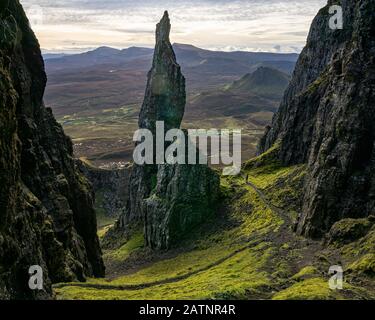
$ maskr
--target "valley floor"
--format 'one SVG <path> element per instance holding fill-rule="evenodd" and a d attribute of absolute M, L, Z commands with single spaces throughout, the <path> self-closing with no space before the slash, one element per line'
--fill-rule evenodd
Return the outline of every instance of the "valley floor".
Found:
<path fill-rule="evenodd" d="M 196 230 L 176 248 L 168 252 L 154 253 L 145 248 L 141 231 L 135 232 L 127 242 L 119 244 L 116 248 L 104 250 L 104 257 L 107 267 L 107 279 L 90 279 L 85 283 L 67 283 L 55 285 L 54 289 L 58 299 L 135 299 L 146 300 L 159 299 L 163 300 L 184 299 L 361 299 L 375 299 L 375 224 L 367 234 L 350 242 L 327 244 L 313 241 L 297 236 L 292 230 L 293 223 L 300 209 L 302 200 L 300 191 L 305 173 L 305 166 L 283 167 L 275 160 L 272 149 L 267 153 L 250 161 L 245 165 L 241 176 L 221 179 L 223 198 L 223 204 L 216 219 Z M 327 270 L 334 265 L 343 266 L 345 278 L 343 290 L 331 290 L 328 283 L 330 276 Z M 107 225 L 99 233 L 101 237 L 109 229 Z"/>
<path fill-rule="evenodd" d="M 126 163 L 133 161 L 133 152 L 134 146 L 133 137 L 134 133 L 138 128 L 138 122 L 139 106 L 135 105 L 130 105 L 119 108 L 77 113 L 59 118 L 59 122 L 63 125 L 64 131 L 72 138 L 74 145 L 74 153 L 77 158 L 83 157 L 90 161 L 95 166 L 107 169 L 118 168 L 124 167 Z M 214 128 L 221 129 L 241 129 L 242 135 L 242 155 L 244 159 L 248 159 L 254 156 L 258 141 L 263 134 L 265 125 L 270 123 L 273 113 L 269 111 L 261 111 L 257 112 L 252 112 L 247 115 L 220 116 L 218 115 L 199 115 L 185 119 L 182 126 L 185 129 L 208 129 Z"/>

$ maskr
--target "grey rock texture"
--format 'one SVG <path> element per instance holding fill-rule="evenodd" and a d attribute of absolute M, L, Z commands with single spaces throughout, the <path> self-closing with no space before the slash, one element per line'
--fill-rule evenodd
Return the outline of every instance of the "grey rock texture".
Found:
<path fill-rule="evenodd" d="M 168 12 L 165 12 L 163 17 L 156 27 L 156 44 L 154 54 L 152 67 L 148 75 L 148 77 L 144 100 L 139 117 L 139 128 L 144 129 L 148 129 L 155 135 L 156 121 L 164 121 L 166 132 L 170 129 L 179 128 L 184 114 L 186 100 L 185 83 L 185 79 L 177 62 L 176 57 L 169 39 L 171 27 Z M 125 228 L 130 225 L 138 224 L 144 219 L 143 210 L 143 202 L 150 194 L 158 170 L 156 165 L 146 165 L 142 166 L 134 165 L 131 173 L 129 189 L 129 196 L 125 204 L 125 214 L 120 217 L 119 224 L 121 228 Z"/>
<path fill-rule="evenodd" d="M 299 58 L 290 84 L 285 94 L 279 110 L 259 145 L 259 153 L 264 152 L 276 143 L 280 143 L 279 157 L 285 165 L 308 163 L 308 176 L 306 180 L 303 209 L 297 224 L 297 233 L 312 237 L 320 237 L 326 233 L 336 221 L 345 218 L 363 218 L 375 212 L 375 101 L 374 97 L 375 81 L 374 73 L 375 69 L 375 0 L 353 1 L 342 0 L 341 4 L 344 16 L 344 30 L 333 30 L 329 28 L 329 6 L 338 3 L 330 0 L 327 6 L 320 10 L 312 25 L 306 45 Z"/>
<path fill-rule="evenodd" d="M 175 244 L 191 230 L 214 214 L 219 191 L 219 178 L 213 171 L 206 166 L 172 165 L 134 165 L 130 179 L 129 192 L 124 211 L 119 220 L 116 229 L 127 232 L 135 226 L 143 225 L 145 233 L 146 244 L 153 249 L 166 249 Z M 139 127 L 150 130 L 155 134 L 156 121 L 164 121 L 166 131 L 179 128 L 184 114 L 186 99 L 185 82 L 169 39 L 171 26 L 168 14 L 166 11 L 156 29 L 156 44 L 152 68 L 148 76 L 146 92 L 139 119 Z"/>
<path fill-rule="evenodd" d="M 168 12 L 165 12 L 163 17 L 157 26 L 156 31 L 156 44 L 154 54 L 152 67 L 149 73 L 144 100 L 139 117 L 139 128 L 150 129 L 154 134 L 156 121 L 164 121 L 166 131 L 172 129 L 179 128 L 184 115 L 186 100 L 185 83 L 185 79 L 181 72 L 181 69 L 176 60 L 176 57 L 169 39 L 171 27 Z"/>
<path fill-rule="evenodd" d="M 75 159 L 76 164 L 79 169 L 91 183 L 94 191 L 96 200 L 100 200 L 97 197 L 101 197 L 100 201 L 105 214 L 109 217 L 118 217 L 124 209 L 126 200 L 126 195 L 129 194 L 129 181 L 131 170 L 130 166 L 122 169 L 110 170 L 97 168 L 89 164 L 78 159 Z"/>
<path fill-rule="evenodd" d="M 157 170 L 157 166 L 153 165 L 146 165 L 140 166 L 135 164 L 131 169 L 129 183 L 129 191 L 125 199 L 125 207 L 117 223 L 119 228 L 125 231 L 142 226 L 144 222 L 144 214 L 143 210 L 144 200 L 149 196 L 156 181 Z"/>
<path fill-rule="evenodd" d="M 38 43 L 30 27 L 24 11 L 18 1 L 4 0 L 0 5 L 0 166 L 0 297 L 7 299 L 47 299 L 52 297 L 51 283 L 64 281 L 85 280 L 85 276 L 104 276 L 104 267 L 96 231 L 96 221 L 92 191 L 88 182 L 75 166 L 72 154 L 72 143 L 55 120 L 50 110 L 43 106 L 43 96 L 46 83 L 43 61 Z M 40 265 L 44 272 L 44 291 L 31 291 L 28 287 L 28 270 L 31 265 Z"/>
<path fill-rule="evenodd" d="M 146 244 L 153 249 L 167 249 L 189 233 L 193 228 L 198 226 L 214 215 L 218 199 L 220 182 L 218 175 L 205 165 L 160 165 L 157 175 L 157 184 L 150 197 L 146 199 L 145 210 L 145 232 Z"/>

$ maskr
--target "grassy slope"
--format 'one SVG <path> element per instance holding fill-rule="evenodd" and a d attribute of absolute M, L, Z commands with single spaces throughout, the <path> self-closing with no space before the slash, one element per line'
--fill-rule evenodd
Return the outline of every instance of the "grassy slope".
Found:
<path fill-rule="evenodd" d="M 104 280 L 92 279 L 84 284 L 58 284 L 55 289 L 58 299 L 240 299 L 317 299 L 374 298 L 374 282 L 372 277 L 363 275 L 364 270 L 371 270 L 374 259 L 374 228 L 366 237 L 344 247 L 323 247 L 320 243 L 312 242 L 294 235 L 290 230 L 290 226 L 299 208 L 299 188 L 305 173 L 303 166 L 284 168 L 275 161 L 272 150 L 266 154 L 247 163 L 244 167 L 244 174 L 249 174 L 249 181 L 258 187 L 258 192 L 241 177 L 222 178 L 222 189 L 226 199 L 222 211 L 226 213 L 196 232 L 180 246 L 186 250 L 176 248 L 174 253 L 143 264 L 131 271 Z M 105 255 L 106 263 L 129 263 L 136 262 L 148 255 L 148 250 L 144 248 L 141 233 L 137 232 L 127 243 L 114 250 L 106 250 Z M 328 286 L 328 267 L 342 262 L 349 275 L 343 291 L 331 291 Z"/>

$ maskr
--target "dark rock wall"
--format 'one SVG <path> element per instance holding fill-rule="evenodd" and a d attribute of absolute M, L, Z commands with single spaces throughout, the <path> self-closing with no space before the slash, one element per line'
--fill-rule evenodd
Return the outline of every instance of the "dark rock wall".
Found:
<path fill-rule="evenodd" d="M 375 47 L 375 0 L 355 1 L 339 1 L 330 1 L 326 7 L 320 10 L 312 25 L 306 46 L 301 54 L 289 86 L 279 109 L 259 146 L 259 153 L 266 151 L 276 142 L 280 142 L 280 159 L 287 165 L 302 163 L 308 163 L 308 175 L 305 188 L 304 206 L 297 225 L 298 233 L 313 237 L 321 237 L 337 221 L 343 218 L 358 218 L 367 216 L 375 212 L 375 177 L 374 173 L 375 155 L 374 143 L 375 139 L 375 101 L 374 97 L 375 81 L 374 73 Z M 344 30 L 330 30 L 328 7 L 333 4 L 342 4 L 344 18 Z"/>
<path fill-rule="evenodd" d="M 129 193 L 129 182 L 131 170 L 131 166 L 120 169 L 107 170 L 94 167 L 76 158 L 76 164 L 79 169 L 91 183 L 96 197 L 101 194 L 103 198 L 101 204 L 105 212 L 108 217 L 118 217 L 124 209 L 126 200 Z"/>
<path fill-rule="evenodd" d="M 167 249 L 189 234 L 193 228 L 198 226 L 214 215 L 217 204 L 219 192 L 219 176 L 205 165 L 160 165 L 157 176 L 157 184 L 150 197 L 146 199 L 145 208 L 145 232 L 146 244 L 153 249 Z"/>
<path fill-rule="evenodd" d="M 104 270 L 99 243 L 96 233 L 96 219 L 93 207 L 93 197 L 90 185 L 81 173 L 76 169 L 72 155 L 72 143 L 55 120 L 50 109 L 44 108 L 43 97 L 46 81 L 43 61 L 38 43 L 30 27 L 19 1 L 4 0 L 0 4 L 0 85 L 0 120 L 0 187 L 0 296 L 7 298 L 51 298 L 51 282 L 82 280 L 87 276 L 104 276 Z M 28 268 L 32 265 L 40 265 L 44 268 L 45 290 L 33 293 L 28 287 Z"/>

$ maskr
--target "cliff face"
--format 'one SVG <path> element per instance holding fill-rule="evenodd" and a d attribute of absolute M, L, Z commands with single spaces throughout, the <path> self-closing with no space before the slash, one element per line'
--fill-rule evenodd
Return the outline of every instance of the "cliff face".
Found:
<path fill-rule="evenodd" d="M 146 243 L 149 247 L 157 249 L 167 249 L 184 236 L 194 227 L 205 220 L 213 214 L 219 192 L 219 177 L 206 166 L 200 165 L 195 166 L 183 165 L 134 165 L 130 179 L 129 195 L 124 212 L 120 218 L 117 227 L 121 230 L 128 230 L 132 226 L 142 224 L 144 225 Z M 148 129 L 155 135 L 156 121 L 164 121 L 165 132 L 171 129 L 179 128 L 184 114 L 186 100 L 185 79 L 177 62 L 169 37 L 171 27 L 168 13 L 166 12 L 157 27 L 156 34 L 156 44 L 152 68 L 149 72 L 145 96 L 139 118 L 139 128 Z"/>
<path fill-rule="evenodd" d="M 154 249 L 166 249 L 175 244 L 181 239 L 187 236 L 193 228 L 198 226 L 214 215 L 217 204 L 219 192 L 219 177 L 211 169 L 204 165 L 160 165 L 157 175 L 157 183 L 150 196 L 145 202 L 145 239 L 148 246 Z"/>
<path fill-rule="evenodd" d="M 104 276 L 104 270 L 99 243 L 96 233 L 96 220 L 90 184 L 76 168 L 72 155 L 72 143 L 55 120 L 50 109 L 44 108 L 43 97 L 46 81 L 43 61 L 38 43 L 31 29 L 19 1 L 1 1 L 0 8 L 0 98 L 0 183 L 1 187 L 0 200 L 0 296 L 6 298 L 51 298 L 51 282 L 82 280 L 87 276 Z M 31 265 L 39 265 L 43 268 L 45 282 L 43 291 L 31 291 L 28 287 L 28 270 Z"/>
<path fill-rule="evenodd" d="M 266 151 L 276 142 L 280 142 L 279 157 L 285 165 L 308 163 L 308 172 L 304 193 L 304 206 L 297 225 L 298 233 L 313 237 L 319 237 L 326 233 L 335 222 L 343 218 L 358 218 L 368 216 L 375 212 L 375 145 L 375 101 L 374 97 L 375 81 L 374 75 L 375 65 L 375 0 L 357 1 L 342 0 L 341 4 L 344 18 L 344 30 L 330 30 L 329 25 L 329 6 L 337 3 L 331 0 L 326 7 L 320 10 L 312 25 L 306 46 L 301 54 L 289 86 L 279 109 L 259 146 L 259 153 Z"/>
<path fill-rule="evenodd" d="M 110 170 L 102 169 L 94 167 L 87 163 L 77 159 L 75 162 L 79 169 L 91 183 L 94 191 L 97 205 L 100 204 L 106 216 L 111 217 L 118 217 L 124 208 L 125 206 L 126 197 L 129 193 L 129 179 L 131 168 L 127 167 L 123 169 Z"/>

